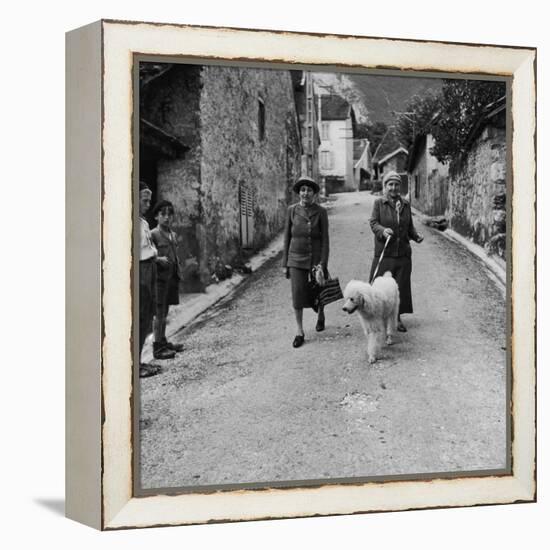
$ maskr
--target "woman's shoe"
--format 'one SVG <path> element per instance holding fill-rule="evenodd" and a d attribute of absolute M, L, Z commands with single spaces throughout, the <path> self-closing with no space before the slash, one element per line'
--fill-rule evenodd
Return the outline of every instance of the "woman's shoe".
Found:
<path fill-rule="evenodd" d="M 318 318 L 317 323 L 315 328 L 317 332 L 320 332 L 325 330 L 325 319 L 323 318 L 324 319 L 319 319 Z"/>
<path fill-rule="evenodd" d="M 402 332 L 407 332 L 407 329 L 401 321 L 398 321 L 397 326 L 397 331 Z"/>
<path fill-rule="evenodd" d="M 304 335 L 296 335 L 292 344 L 294 348 L 297 348 L 301 346 L 304 342 L 304 339 L 305 341 Z"/>

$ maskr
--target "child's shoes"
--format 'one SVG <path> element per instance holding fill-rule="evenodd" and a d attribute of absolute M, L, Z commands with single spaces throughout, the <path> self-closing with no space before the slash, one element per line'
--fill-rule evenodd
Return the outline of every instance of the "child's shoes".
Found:
<path fill-rule="evenodd" d="M 171 359 L 175 357 L 175 351 L 168 348 L 166 346 L 163 342 L 153 342 L 153 357 L 160 360 L 165 359 Z"/>
<path fill-rule="evenodd" d="M 161 339 L 161 344 L 167 349 L 173 351 L 177 353 L 184 351 L 185 347 L 182 344 L 174 343 L 167 341 L 165 337 L 162 341 Z"/>

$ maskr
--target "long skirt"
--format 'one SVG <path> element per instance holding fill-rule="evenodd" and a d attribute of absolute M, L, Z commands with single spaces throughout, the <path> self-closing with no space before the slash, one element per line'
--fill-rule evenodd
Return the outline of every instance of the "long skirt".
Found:
<path fill-rule="evenodd" d="M 309 270 L 301 269 L 292 267 L 288 267 L 289 271 L 292 296 L 292 301 L 294 309 L 312 308 L 313 304 L 312 294 L 310 289 L 309 278 Z"/>
<path fill-rule="evenodd" d="M 399 314 L 409 313 L 413 313 L 411 285 L 411 280 L 412 262 L 410 257 L 384 257 L 377 272 L 377 277 L 382 275 L 387 271 L 391 271 L 392 275 L 396 281 L 398 285 L 400 296 Z M 380 257 L 374 257 L 371 268 L 369 280 L 371 280 Z"/>

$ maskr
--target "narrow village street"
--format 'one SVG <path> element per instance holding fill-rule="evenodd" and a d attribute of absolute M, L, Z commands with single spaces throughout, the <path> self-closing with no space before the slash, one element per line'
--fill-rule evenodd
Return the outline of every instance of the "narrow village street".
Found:
<path fill-rule="evenodd" d="M 172 338 L 187 348 L 172 361 L 162 361 L 163 373 L 140 381 L 140 435 L 141 485 L 143 489 L 296 480 L 309 480 L 499 469 L 506 468 L 506 316 L 504 296 L 483 264 L 470 252 L 414 219 L 418 230 L 426 236 L 422 245 L 413 244 L 413 301 L 415 314 L 402 317 L 409 332 L 397 335 L 395 346 L 385 348 L 381 359 L 374 365 L 367 364 L 365 339 L 357 316 L 344 313 L 341 301 L 328 306 L 326 331 L 315 333 L 315 313 L 305 310 L 306 343 L 299 350 L 292 347 L 295 330 L 289 281 L 284 278 L 279 259 L 271 260 L 251 276 L 233 293 Z M 373 254 L 373 236 L 368 223 L 374 197 L 368 192 L 338 194 L 329 209 L 331 247 L 329 271 L 340 278 L 342 287 L 352 278 L 367 279 Z"/>

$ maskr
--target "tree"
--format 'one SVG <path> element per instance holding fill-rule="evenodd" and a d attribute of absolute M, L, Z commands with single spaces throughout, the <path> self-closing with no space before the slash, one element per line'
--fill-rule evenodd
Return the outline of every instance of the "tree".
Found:
<path fill-rule="evenodd" d="M 366 123 L 361 123 L 357 122 L 355 126 L 354 138 L 359 139 L 364 139 L 368 138 L 368 124 Z"/>
<path fill-rule="evenodd" d="M 370 150 L 374 153 L 387 130 L 387 125 L 383 122 L 375 122 L 371 124 L 365 123 L 357 123 L 355 127 L 355 132 L 354 137 L 357 139 L 368 139 L 370 144 Z"/>
<path fill-rule="evenodd" d="M 467 140 L 474 126 L 485 112 L 488 105 L 505 95 L 506 87 L 504 82 L 498 82 L 474 80 L 468 80 L 446 79 L 440 95 L 440 106 L 437 120 L 430 130 L 436 143 L 430 152 L 441 162 L 457 160 L 465 151 Z"/>
<path fill-rule="evenodd" d="M 428 132 L 431 124 L 440 106 L 440 98 L 429 91 L 425 96 L 421 97 L 417 95 L 413 96 L 406 106 L 404 112 L 396 113 L 397 117 L 396 122 L 396 133 L 398 138 L 405 147 L 409 149 L 417 136 Z"/>
<path fill-rule="evenodd" d="M 431 93 L 422 97 L 414 96 L 407 105 L 404 112 L 396 114 L 396 128 L 397 136 L 406 147 L 410 148 L 416 136 L 431 133 L 434 138 L 435 143 L 430 152 L 441 162 L 447 162 L 459 159 L 465 150 L 468 138 L 474 126 L 483 115 L 488 105 L 505 95 L 506 91 L 505 83 L 489 81 L 473 80 L 445 79 L 443 87 L 437 96 Z"/>

